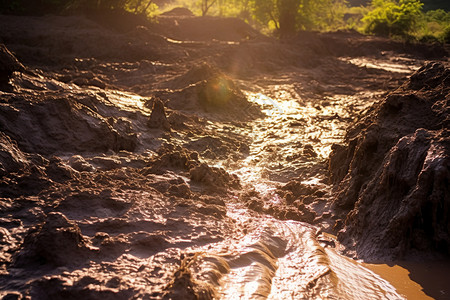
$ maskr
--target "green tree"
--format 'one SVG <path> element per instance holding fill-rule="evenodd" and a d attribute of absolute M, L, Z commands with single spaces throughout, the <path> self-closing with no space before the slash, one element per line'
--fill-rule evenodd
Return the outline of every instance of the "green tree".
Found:
<path fill-rule="evenodd" d="M 254 9 L 253 12 L 255 18 L 264 24 L 270 23 L 277 31 L 282 36 L 288 36 L 299 30 L 314 30 L 335 29 L 340 26 L 343 26 L 343 17 L 346 5 L 346 0 L 257 0 L 253 0 Z"/>
<path fill-rule="evenodd" d="M 205 16 L 213 5 L 218 1 L 216 0 L 201 0 L 200 4 L 201 4 L 202 17 L 203 16 Z"/>
<path fill-rule="evenodd" d="M 406 37 L 415 31 L 422 15 L 422 8 L 423 4 L 418 0 L 373 0 L 371 3 L 372 9 L 366 14 L 362 20 L 365 24 L 365 31 L 368 33 L 390 37 L 395 36 Z"/>

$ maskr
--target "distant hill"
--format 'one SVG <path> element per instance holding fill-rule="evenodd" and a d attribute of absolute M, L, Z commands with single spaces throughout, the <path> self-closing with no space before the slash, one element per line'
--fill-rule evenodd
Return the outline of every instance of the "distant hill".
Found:
<path fill-rule="evenodd" d="M 450 11 L 450 1 L 448 0 L 421 0 L 424 4 L 424 10 L 428 10 L 443 9 L 447 11 Z M 352 6 L 364 6 L 369 5 L 371 1 L 369 0 L 349 0 L 348 3 Z"/>

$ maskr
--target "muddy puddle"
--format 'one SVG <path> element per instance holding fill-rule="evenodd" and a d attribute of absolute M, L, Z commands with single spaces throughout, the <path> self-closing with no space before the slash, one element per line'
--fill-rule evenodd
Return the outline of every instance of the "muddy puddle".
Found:
<path fill-rule="evenodd" d="M 448 299 L 449 295 L 448 280 L 447 275 L 450 264 L 448 260 L 444 261 L 418 262 L 396 262 L 396 264 L 364 264 L 364 266 L 380 275 L 383 278 L 391 283 L 401 295 L 408 299 Z"/>

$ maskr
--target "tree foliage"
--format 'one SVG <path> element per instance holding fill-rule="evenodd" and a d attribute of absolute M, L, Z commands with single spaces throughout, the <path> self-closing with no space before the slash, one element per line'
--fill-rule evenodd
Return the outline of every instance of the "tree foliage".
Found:
<path fill-rule="evenodd" d="M 373 0 L 371 3 L 372 8 L 363 19 L 365 26 L 365 32 L 390 37 L 395 36 L 406 37 L 412 34 L 417 27 L 422 13 L 422 8 L 423 4 L 417 0 Z"/>
<path fill-rule="evenodd" d="M 423 4 L 418 0 L 371 0 L 369 7 L 348 7 L 349 3 L 366 3 L 366 0 L 0 0 L 0 13 L 27 14 L 38 14 L 58 13 L 69 10 L 105 11 L 112 10 L 120 10 L 146 16 L 153 16 L 160 5 L 169 3 L 171 8 L 181 6 L 188 8 L 196 14 L 202 16 L 211 15 L 239 17 L 257 28 L 273 32 L 282 37 L 291 35 L 301 30 L 316 30 L 323 31 L 347 28 L 356 29 L 371 34 L 393 37 L 411 38 L 427 42 L 450 42 L 450 12 L 440 9 L 422 12 Z M 428 0 L 429 5 L 443 2 L 439 0 Z"/>
<path fill-rule="evenodd" d="M 58 13 L 67 10 L 75 10 L 73 9 L 106 11 L 111 10 L 126 10 L 138 14 L 148 15 L 155 10 L 157 7 L 155 0 L 2 0 L 0 3 L 0 13 L 38 14 L 45 13 Z"/>
<path fill-rule="evenodd" d="M 276 29 L 281 36 L 289 35 L 298 30 L 319 30 L 334 29 L 338 26 L 343 24 L 343 16 L 346 5 L 346 0 L 256 0 L 252 0 L 252 11 L 254 18 L 263 24 L 268 25 Z"/>

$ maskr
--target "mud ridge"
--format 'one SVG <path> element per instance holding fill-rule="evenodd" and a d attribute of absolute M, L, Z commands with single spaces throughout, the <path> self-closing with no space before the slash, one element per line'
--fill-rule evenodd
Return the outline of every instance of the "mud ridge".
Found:
<path fill-rule="evenodd" d="M 343 228 L 339 232 L 339 240 L 355 250 L 358 257 L 371 258 L 387 257 L 392 259 L 403 257 L 416 251 L 435 250 L 449 255 L 450 232 L 448 231 L 449 183 L 449 109 L 450 91 L 449 86 L 450 70 L 447 65 L 439 63 L 430 63 L 413 74 L 411 78 L 384 100 L 377 104 L 348 131 L 346 139 L 348 144 L 344 146 L 335 146 L 330 157 L 330 169 L 333 180 L 337 183 L 334 205 L 344 218 Z"/>

